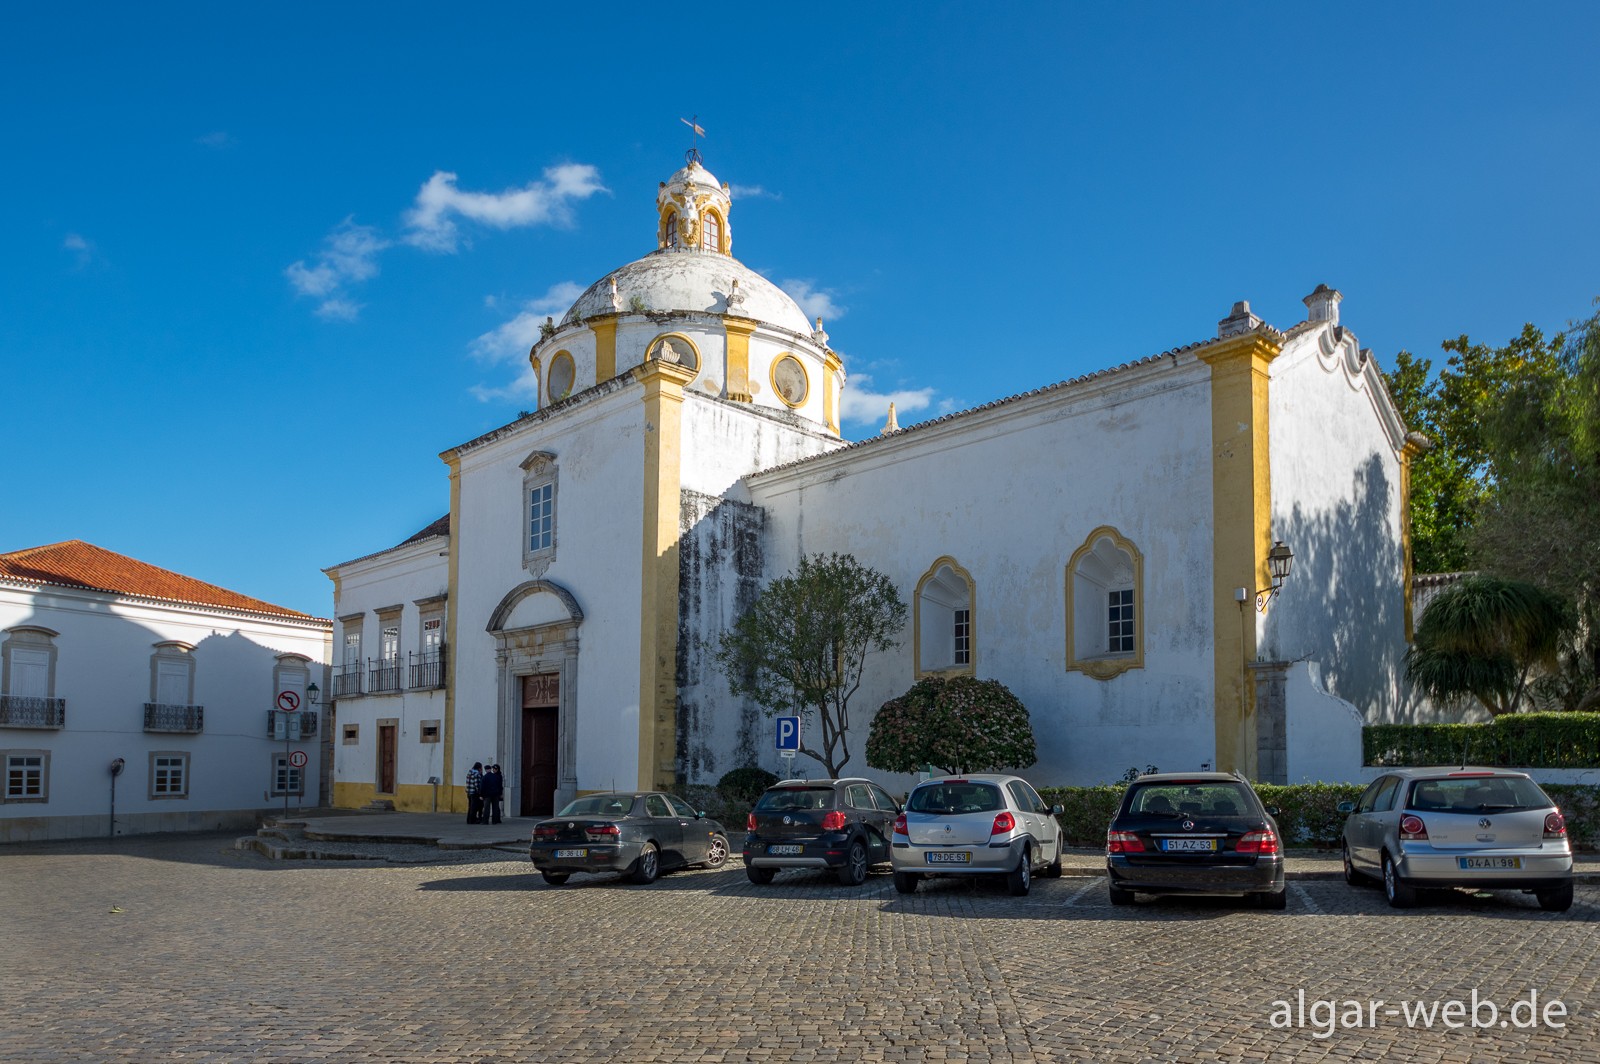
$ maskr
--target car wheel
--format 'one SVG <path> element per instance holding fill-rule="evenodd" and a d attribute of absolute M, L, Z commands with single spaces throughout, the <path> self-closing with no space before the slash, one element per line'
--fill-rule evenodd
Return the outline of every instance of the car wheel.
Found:
<path fill-rule="evenodd" d="M 721 835 L 714 834 L 710 838 L 707 857 L 703 866 L 710 869 L 720 868 L 727 860 L 729 855 L 729 847 L 727 839 Z"/>
<path fill-rule="evenodd" d="M 1569 882 L 1558 887 L 1548 890 L 1540 890 L 1535 892 L 1538 903 L 1542 910 L 1554 912 L 1564 912 L 1571 908 L 1574 893 L 1572 884 Z"/>
<path fill-rule="evenodd" d="M 776 869 L 746 865 L 747 877 L 751 883 L 759 885 L 769 884 L 774 877 Z"/>
<path fill-rule="evenodd" d="M 1259 908 L 1270 910 L 1285 910 L 1287 906 L 1287 889 L 1274 892 L 1265 892 L 1254 894 L 1254 899 Z"/>
<path fill-rule="evenodd" d="M 1060 878 L 1063 874 L 1063 856 L 1064 840 L 1058 837 L 1054 859 L 1046 868 L 1044 874 L 1050 878 Z"/>
<path fill-rule="evenodd" d="M 845 863 L 838 871 L 838 878 L 842 885 L 853 886 L 863 883 L 867 879 L 869 864 L 866 845 L 859 839 L 849 845 Z"/>
<path fill-rule="evenodd" d="M 1007 886 L 1009 893 L 1013 896 L 1024 896 L 1028 894 L 1031 886 L 1031 875 L 1032 853 L 1031 848 L 1025 847 L 1014 870 L 1007 874 Z"/>
<path fill-rule="evenodd" d="M 920 876 L 916 873 L 903 872 L 893 872 L 893 880 L 895 888 L 900 894 L 910 894 L 915 893 Z"/>
<path fill-rule="evenodd" d="M 1135 892 L 1119 887 L 1114 884 L 1108 884 L 1108 893 L 1110 903 L 1115 906 L 1124 906 L 1133 904 L 1135 899 Z"/>
<path fill-rule="evenodd" d="M 660 876 L 660 860 L 659 851 L 653 843 L 645 843 L 636 862 L 632 878 L 633 882 L 643 884 L 651 883 Z"/>
<path fill-rule="evenodd" d="M 543 880 L 548 884 L 552 886 L 560 886 L 566 883 L 570 877 L 570 873 L 563 873 L 546 871 L 541 873 Z"/>
<path fill-rule="evenodd" d="M 1416 905 L 1417 895 L 1416 889 L 1404 883 L 1399 877 L 1391 857 L 1386 852 L 1382 858 L 1382 869 L 1384 889 L 1389 904 L 1396 908 L 1408 908 Z"/>
<path fill-rule="evenodd" d="M 1366 875 L 1356 870 L 1347 843 L 1342 846 L 1342 857 L 1344 878 L 1348 885 L 1359 886 L 1364 884 L 1369 880 Z"/>

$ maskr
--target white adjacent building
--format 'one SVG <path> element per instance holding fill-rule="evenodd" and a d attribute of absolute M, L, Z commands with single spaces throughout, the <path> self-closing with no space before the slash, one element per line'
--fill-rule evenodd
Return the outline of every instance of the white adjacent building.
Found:
<path fill-rule="evenodd" d="M 838 435 L 844 368 L 825 331 L 780 290 L 732 257 L 730 192 L 693 156 L 656 194 L 653 251 L 596 281 L 530 350 L 542 390 L 539 410 L 447 451 L 450 512 L 430 529 L 391 549 L 334 567 L 339 662 L 335 802 L 463 809 L 462 778 L 474 761 L 503 765 L 509 812 L 538 813 L 589 789 L 709 783 L 743 763 L 778 768 L 768 719 L 728 692 L 706 649 L 767 583 L 812 553 L 840 551 L 890 575 L 913 610 L 899 651 L 874 657 L 856 701 L 854 772 L 873 708 L 931 672 L 1001 679 L 1029 706 L 1041 758 L 1028 774 L 1041 784 L 1101 783 L 1134 766 L 1235 768 L 1266 780 L 1359 775 L 1359 723 L 1405 715 L 1398 670 L 1408 635 L 1407 468 L 1414 450 L 1371 357 L 1340 322 L 1340 294 L 1322 285 L 1306 298 L 1307 319 L 1280 331 L 1238 304 L 1199 342 L 851 444 Z M 439 684 L 371 685 L 380 661 L 440 660 Z M 1267 556 L 1279 540 L 1294 552 L 1293 572 L 1275 596 Z"/>
<path fill-rule="evenodd" d="M 324 759 L 315 694 L 324 687 L 331 623 L 237 593 L 76 540 L 0 555 L 0 762 L 5 774 L 0 799 L 0 842 L 183 830 L 250 829 L 264 812 L 319 803 Z M 294 712 L 277 711 L 280 697 Z"/>

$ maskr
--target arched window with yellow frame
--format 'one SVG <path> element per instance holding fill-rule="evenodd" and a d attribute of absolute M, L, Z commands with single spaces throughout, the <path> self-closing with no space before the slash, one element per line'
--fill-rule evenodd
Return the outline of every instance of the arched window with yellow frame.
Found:
<path fill-rule="evenodd" d="M 1099 680 L 1109 680 L 1127 670 L 1144 667 L 1143 616 L 1143 564 L 1140 550 L 1112 526 L 1104 525 L 1094 529 L 1070 559 L 1065 569 L 1066 670 L 1081 671 Z"/>
<path fill-rule="evenodd" d="M 721 216 L 714 210 L 708 209 L 702 213 L 701 238 L 701 250 L 720 252 L 724 251 L 722 244 L 724 228 Z"/>
<path fill-rule="evenodd" d="M 919 581 L 914 597 L 913 612 L 914 667 L 917 678 L 932 675 L 974 675 L 977 652 L 974 623 L 975 587 L 972 575 L 950 556 L 942 556 L 935 561 Z"/>

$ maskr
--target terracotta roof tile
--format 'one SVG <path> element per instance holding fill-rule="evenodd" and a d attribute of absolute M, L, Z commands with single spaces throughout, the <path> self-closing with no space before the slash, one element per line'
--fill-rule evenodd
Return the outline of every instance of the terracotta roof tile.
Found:
<path fill-rule="evenodd" d="M 0 579 L 86 589 L 312 620 L 311 615 L 285 608 L 173 572 L 79 540 L 70 540 L 0 555 Z"/>

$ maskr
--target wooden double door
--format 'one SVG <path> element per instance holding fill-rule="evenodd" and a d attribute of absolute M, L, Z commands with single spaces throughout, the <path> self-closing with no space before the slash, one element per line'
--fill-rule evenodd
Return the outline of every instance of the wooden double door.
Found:
<path fill-rule="evenodd" d="M 558 783 L 559 713 L 560 686 L 558 673 L 545 673 L 522 677 L 520 792 L 520 816 L 548 816 L 554 813 L 554 796 Z"/>

